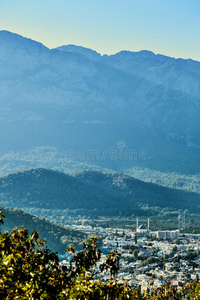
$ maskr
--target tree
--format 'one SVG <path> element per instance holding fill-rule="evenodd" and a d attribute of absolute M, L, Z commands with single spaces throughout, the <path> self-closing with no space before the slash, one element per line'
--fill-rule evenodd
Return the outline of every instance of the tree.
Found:
<path fill-rule="evenodd" d="M 133 251 L 133 255 L 136 260 L 138 257 L 139 251 L 140 250 L 136 249 Z"/>
<path fill-rule="evenodd" d="M 38 233 L 34 229 L 29 237 L 27 228 L 14 228 L 10 235 L 8 232 L 0 233 L 0 299 L 117 299 L 123 295 L 124 299 L 128 299 L 132 292 L 130 288 L 125 284 L 120 284 L 116 281 L 115 276 L 119 268 L 119 253 L 115 250 L 107 255 L 106 261 L 100 265 L 100 270 L 95 266 L 101 256 L 101 252 L 97 244 L 97 237 L 90 238 L 89 242 L 83 244 L 83 250 L 77 253 L 72 245 L 68 250 L 72 255 L 69 267 L 59 265 L 58 254 L 52 252 L 45 246 L 45 241 L 40 238 Z M 109 281 L 104 283 L 98 279 L 94 281 L 93 277 L 104 269 L 109 270 L 111 277 Z M 0 212 L 0 223 L 3 224 L 4 215 Z"/>
<path fill-rule="evenodd" d="M 102 264 L 100 266 L 100 270 L 101 272 L 105 270 L 108 271 L 109 269 L 110 273 L 110 278 L 115 277 L 119 269 L 119 263 L 120 255 L 118 251 L 117 250 L 113 250 L 112 252 L 107 255 L 107 257 L 106 261 Z"/>
<path fill-rule="evenodd" d="M 137 244 L 137 235 L 135 233 L 134 240 L 135 244 Z"/>

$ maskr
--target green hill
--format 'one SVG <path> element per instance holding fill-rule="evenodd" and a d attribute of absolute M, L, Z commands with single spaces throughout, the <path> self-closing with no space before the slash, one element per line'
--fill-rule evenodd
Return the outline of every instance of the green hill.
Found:
<path fill-rule="evenodd" d="M 187 209 L 191 212 L 200 213 L 200 195 L 194 193 L 168 188 L 152 183 L 147 183 L 119 173 L 103 173 L 91 171 L 80 172 L 73 176 L 68 175 L 60 172 L 39 168 L 41 169 L 33 169 L 8 175 L 0 179 L 0 203 L 5 206 L 21 208 L 59 209 L 69 209 L 71 210 L 82 209 L 84 214 L 93 213 L 91 214 L 110 216 L 122 214 L 130 215 L 135 214 L 139 215 L 150 214 L 154 214 L 156 208 L 169 208 L 174 210 Z"/>
<path fill-rule="evenodd" d="M 6 217 L 5 222 L 4 220 L 4 225 L 1 225 L 1 230 L 2 232 L 6 231 L 10 232 L 13 228 L 17 227 L 22 226 L 28 229 L 30 234 L 33 228 L 35 228 L 43 239 L 47 239 L 47 243 L 48 247 L 54 251 L 61 253 L 65 252 L 66 248 L 73 244 L 78 249 L 82 248 L 83 241 L 89 237 L 87 235 L 81 232 L 71 229 L 62 227 L 62 226 L 53 223 L 47 220 L 41 219 L 37 217 L 24 212 L 18 209 L 9 208 L 5 208 L 0 206 L 0 211 L 2 211 Z"/>

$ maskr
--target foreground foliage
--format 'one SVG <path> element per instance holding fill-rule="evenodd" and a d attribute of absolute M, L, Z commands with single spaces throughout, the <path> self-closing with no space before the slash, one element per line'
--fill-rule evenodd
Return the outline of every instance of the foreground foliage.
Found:
<path fill-rule="evenodd" d="M 83 250 L 79 252 L 75 252 L 75 248 L 71 247 L 67 249 L 71 255 L 69 266 L 62 266 L 59 262 L 58 255 L 52 252 L 45 246 L 45 242 L 40 238 L 38 233 L 34 229 L 29 237 L 28 230 L 23 228 L 14 228 L 10 235 L 8 232 L 0 233 L 0 299 L 77 299 L 81 300 L 88 299 L 103 299 L 107 300 L 122 299 L 200 299 L 200 282 L 194 282 L 183 287 L 180 293 L 168 283 L 164 284 L 162 288 L 146 292 L 146 294 L 141 293 L 140 289 L 133 290 L 124 282 L 120 282 L 116 280 L 115 276 L 119 269 L 119 261 L 120 257 L 119 252 L 115 250 L 108 254 L 106 260 L 97 267 L 97 264 L 101 257 L 101 252 L 97 245 L 97 237 L 90 238 L 89 242 L 83 244 Z M 106 283 L 95 277 L 102 272 L 110 272 L 110 278 Z M 4 215 L 1 212 L 0 219 L 0 223 L 3 224 Z"/>

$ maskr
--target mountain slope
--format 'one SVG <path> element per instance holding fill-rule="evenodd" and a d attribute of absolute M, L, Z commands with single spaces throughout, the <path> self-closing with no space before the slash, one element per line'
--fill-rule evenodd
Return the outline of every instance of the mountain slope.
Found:
<path fill-rule="evenodd" d="M 188 174 L 199 173 L 200 160 L 200 63 L 195 61 L 170 58 L 147 51 L 133 52 L 123 51 L 111 56 L 101 56 L 94 51 L 72 45 L 60 47 L 50 50 L 41 44 L 6 31 L 0 31 L 0 138 L 1 142 L 0 155 L 4 155 L 10 151 L 17 152 L 30 150 L 36 147 L 56 147 L 63 151 L 68 152 L 74 160 L 78 160 L 119 171 L 137 166 L 166 172 L 177 172 Z M 135 153 L 127 160 L 126 151 Z M 141 151 L 146 152 L 145 159 L 139 155 Z M 121 140 L 125 143 L 122 149 L 118 147 Z"/>
<path fill-rule="evenodd" d="M 82 244 L 88 237 L 87 235 L 81 232 L 71 229 L 63 227 L 47 220 L 41 219 L 18 209 L 6 208 L 0 206 L 0 211 L 3 211 L 6 218 L 4 221 L 4 225 L 1 225 L 1 231 L 10 231 L 16 227 L 22 226 L 28 229 L 30 234 L 33 229 L 35 228 L 43 239 L 47 239 L 47 243 L 48 247 L 52 250 L 60 253 L 64 253 L 67 247 L 73 244 L 75 246 L 79 249 L 82 248 Z"/>
<path fill-rule="evenodd" d="M 122 214 L 123 215 L 134 215 L 154 214 L 164 208 L 168 208 L 174 210 L 187 209 L 191 212 L 200 212 L 200 195 L 163 187 L 152 183 L 146 183 L 128 176 L 117 173 L 105 174 L 98 172 L 82 172 L 72 176 L 55 171 L 43 169 L 34 169 L 9 175 L 0 179 L 0 203 L 10 207 L 25 208 L 63 209 L 78 210 L 83 214 L 102 215 L 109 216 Z"/>

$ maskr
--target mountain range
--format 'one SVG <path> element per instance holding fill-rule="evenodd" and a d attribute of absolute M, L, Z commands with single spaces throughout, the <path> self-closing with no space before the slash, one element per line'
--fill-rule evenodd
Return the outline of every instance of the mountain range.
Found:
<path fill-rule="evenodd" d="M 24 161 L 30 161 L 31 154 L 34 162 L 30 167 L 40 166 L 42 162 L 37 162 L 37 155 L 45 149 L 49 149 L 48 154 L 53 148 L 57 151 L 54 157 L 54 168 L 64 171 L 61 167 L 60 160 L 76 164 L 78 169 L 85 168 L 84 164 L 102 170 L 106 169 L 123 172 L 135 167 L 162 172 L 177 173 L 187 176 L 199 174 L 200 160 L 200 62 L 190 60 L 176 59 L 146 51 L 135 52 L 123 51 L 113 55 L 101 55 L 93 50 L 73 45 L 63 46 L 53 49 L 49 49 L 40 43 L 7 31 L 0 31 L 0 139 L 1 143 L 0 152 L 0 162 L 1 174 L 24 169 Z M 13 157 L 15 157 L 15 165 L 12 169 Z M 44 163 L 43 167 L 49 167 L 48 163 Z M 33 154 L 37 152 L 34 160 Z"/>

